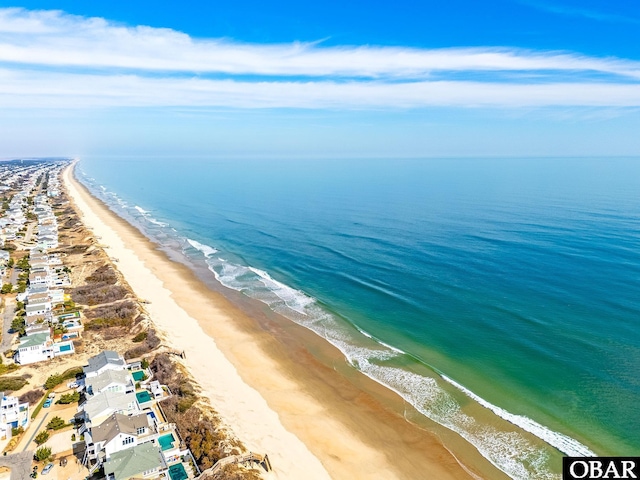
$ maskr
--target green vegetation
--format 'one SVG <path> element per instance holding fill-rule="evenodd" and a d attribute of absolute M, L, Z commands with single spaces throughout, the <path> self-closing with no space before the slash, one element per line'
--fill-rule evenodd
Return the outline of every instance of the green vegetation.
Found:
<path fill-rule="evenodd" d="M 13 258 L 10 258 L 7 263 L 7 267 L 10 268 L 12 268 L 14 266 L 15 262 Z"/>
<path fill-rule="evenodd" d="M 82 367 L 75 367 L 68 370 L 61 374 L 54 374 L 48 377 L 44 385 L 47 390 L 51 390 L 52 389 L 66 380 L 75 379 L 78 374 L 82 373 Z"/>
<path fill-rule="evenodd" d="M 49 433 L 45 430 L 44 430 L 39 433 L 38 433 L 34 439 L 34 440 L 37 445 L 41 445 L 45 443 L 49 438 L 50 437 Z"/>
<path fill-rule="evenodd" d="M 15 317 L 11 324 L 11 331 L 16 332 L 18 332 L 20 336 L 24 335 L 25 331 L 25 322 L 24 317 Z"/>
<path fill-rule="evenodd" d="M 8 364 L 6 365 L 1 363 L 1 356 L 0 359 L 0 375 L 3 375 L 9 372 L 11 372 L 19 369 L 20 368 L 17 364 L 13 363 Z"/>
<path fill-rule="evenodd" d="M 4 284 L 3 284 L 0 290 L 0 294 L 7 294 L 12 292 L 13 290 L 13 285 L 10 283 L 6 283 Z"/>
<path fill-rule="evenodd" d="M 52 452 L 51 447 L 41 446 L 35 451 L 34 458 L 35 460 L 44 462 L 50 459 Z M 47 432 L 43 432 L 41 433 L 45 433 Z"/>
<path fill-rule="evenodd" d="M 64 420 L 60 417 L 55 415 L 47 425 L 46 428 L 52 430 L 58 430 L 63 428 L 67 425 Z"/>
<path fill-rule="evenodd" d="M 6 376 L 8 377 L 0 377 L 0 390 L 6 393 L 15 391 L 19 390 L 27 384 L 27 380 L 22 377 L 12 377 Z"/>
<path fill-rule="evenodd" d="M 55 327 L 54 328 L 54 335 L 60 335 L 67 332 L 67 330 L 64 326 L 58 325 Z"/>
<path fill-rule="evenodd" d="M 76 392 L 75 392 L 67 394 L 63 394 L 60 398 L 56 403 L 57 404 L 69 404 L 74 403 L 79 401 L 80 397 L 80 393 Z"/>
<path fill-rule="evenodd" d="M 21 425 L 20 427 L 15 428 L 12 428 L 12 437 L 14 437 L 24 433 L 24 429 Z"/>
<path fill-rule="evenodd" d="M 135 343 L 138 343 L 143 341 L 146 340 L 148 333 L 145 331 L 139 333 L 131 340 Z"/>
<path fill-rule="evenodd" d="M 20 259 L 16 262 L 16 266 L 22 270 L 27 272 L 30 270 L 29 255 L 26 255 Z M 28 279 L 28 274 L 27 277 Z"/>
<path fill-rule="evenodd" d="M 51 393 L 51 390 L 46 390 L 45 395 L 36 407 L 32 412 L 31 417 L 34 420 L 42 408 L 48 397 L 48 394 Z"/>

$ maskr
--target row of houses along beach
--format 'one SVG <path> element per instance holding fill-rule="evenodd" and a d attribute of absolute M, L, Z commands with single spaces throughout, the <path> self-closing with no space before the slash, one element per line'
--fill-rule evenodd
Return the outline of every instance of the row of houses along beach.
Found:
<path fill-rule="evenodd" d="M 0 449 L 0 478 L 24 478 L 40 476 L 70 480 L 91 478 L 112 480 L 147 479 L 185 480 L 195 478 L 269 478 L 269 457 L 249 453 L 198 392 L 198 388 L 182 365 L 181 353 L 168 348 L 145 309 L 106 253 L 100 239 L 84 226 L 59 179 L 69 160 L 46 159 L 0 162 L 0 195 L 3 203 L 0 218 L 0 271 L 2 278 L 2 363 L 0 367 Z"/>

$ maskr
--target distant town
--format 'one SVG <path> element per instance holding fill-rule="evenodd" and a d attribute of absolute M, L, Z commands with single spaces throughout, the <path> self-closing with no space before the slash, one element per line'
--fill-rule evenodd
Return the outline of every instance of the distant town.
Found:
<path fill-rule="evenodd" d="M 259 478 L 269 467 L 267 458 L 244 452 L 242 445 L 217 426 L 216 415 L 196 393 L 196 387 L 178 362 L 185 352 L 176 352 L 162 344 L 160 332 L 156 332 L 143 307 L 104 251 L 105 246 L 83 225 L 60 184 L 61 171 L 69 165 L 69 160 L 27 160 L 0 162 L 0 258 L 2 327 L 0 377 L 1 406 L 0 413 L 0 479 L 46 476 L 50 478 L 126 480 L 136 478 L 178 480 L 197 478 Z"/>

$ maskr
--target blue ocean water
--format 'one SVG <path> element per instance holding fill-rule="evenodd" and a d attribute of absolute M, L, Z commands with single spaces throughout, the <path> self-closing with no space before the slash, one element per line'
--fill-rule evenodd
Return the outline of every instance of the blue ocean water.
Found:
<path fill-rule="evenodd" d="M 561 454 L 639 455 L 640 451 L 640 328 L 640 158 L 590 159 L 264 160 L 97 157 L 83 159 L 78 168 L 80 180 L 118 213 L 141 227 L 152 239 L 179 249 L 189 258 L 205 262 L 219 283 L 268 304 L 272 309 L 319 334 L 338 347 L 352 366 L 401 395 L 421 413 L 462 436 L 490 461 L 513 478 L 556 478 Z"/>

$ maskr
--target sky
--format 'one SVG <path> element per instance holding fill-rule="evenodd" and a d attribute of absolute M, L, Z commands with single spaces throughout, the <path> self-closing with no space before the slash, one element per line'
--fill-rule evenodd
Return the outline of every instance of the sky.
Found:
<path fill-rule="evenodd" d="M 627 1 L 523 0 L 378 1 L 264 2 L 241 0 L 232 2 L 122 1 L 24 1 L 18 4 L 0 1 L 0 157 L 33 156 L 139 155 L 160 156 L 190 155 L 224 157 L 304 157 L 629 156 L 640 155 L 640 41 L 640 3 Z"/>

